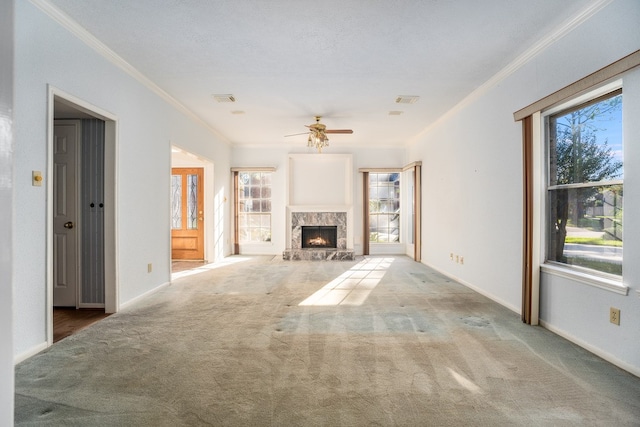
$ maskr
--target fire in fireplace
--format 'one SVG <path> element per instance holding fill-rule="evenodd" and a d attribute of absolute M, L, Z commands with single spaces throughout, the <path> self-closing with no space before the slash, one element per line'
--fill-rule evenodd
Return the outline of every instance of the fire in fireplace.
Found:
<path fill-rule="evenodd" d="M 337 248 L 337 226 L 302 226 L 302 248 Z"/>

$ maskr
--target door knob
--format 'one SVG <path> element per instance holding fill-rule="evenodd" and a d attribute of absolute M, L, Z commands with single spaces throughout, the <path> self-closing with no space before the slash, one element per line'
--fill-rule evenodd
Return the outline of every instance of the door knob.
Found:
<path fill-rule="evenodd" d="M 70 229 L 74 228 L 74 223 L 70 221 L 68 223 L 67 221 L 64 225 L 65 228 Z"/>

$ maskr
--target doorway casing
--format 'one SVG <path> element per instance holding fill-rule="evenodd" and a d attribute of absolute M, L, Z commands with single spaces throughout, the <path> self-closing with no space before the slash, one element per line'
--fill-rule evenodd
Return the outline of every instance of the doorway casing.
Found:
<path fill-rule="evenodd" d="M 49 85 L 48 90 L 47 159 L 46 185 L 47 197 L 46 267 L 46 287 L 47 291 L 46 306 L 46 323 L 47 343 L 49 347 L 53 342 L 53 288 L 54 284 L 53 267 L 54 242 L 53 233 L 53 198 L 54 194 L 53 165 L 54 119 L 55 112 L 54 101 L 62 103 L 77 111 L 105 121 L 104 193 L 104 253 L 105 313 L 115 313 L 119 310 L 118 293 L 117 254 L 117 182 L 116 178 L 117 162 L 117 120 L 115 116 L 76 97 Z"/>

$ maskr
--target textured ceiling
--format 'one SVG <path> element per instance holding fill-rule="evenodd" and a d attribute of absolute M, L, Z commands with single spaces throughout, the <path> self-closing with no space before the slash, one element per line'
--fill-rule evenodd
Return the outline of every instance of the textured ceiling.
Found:
<path fill-rule="evenodd" d="M 338 152 L 340 145 L 396 145 L 410 142 L 441 116 L 537 42 L 594 3 L 590 0 L 322 0 L 109 0 L 47 0 L 79 24 L 234 144 L 272 145 L 277 144 L 306 145 L 305 135 L 283 138 L 288 134 L 304 132 L 315 115 L 321 115 L 328 128 L 352 128 L 353 135 L 331 135 L 331 147 Z M 417 95 L 421 98 L 414 104 L 396 104 L 397 95 Z M 216 103 L 211 94 L 234 94 L 235 103 Z M 402 115 L 389 115 L 389 111 L 403 111 Z"/>

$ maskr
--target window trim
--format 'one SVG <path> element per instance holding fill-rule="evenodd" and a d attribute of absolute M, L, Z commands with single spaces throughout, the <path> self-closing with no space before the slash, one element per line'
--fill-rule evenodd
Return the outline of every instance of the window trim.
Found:
<path fill-rule="evenodd" d="M 367 228 L 366 230 L 367 236 L 371 236 L 369 216 L 372 214 L 368 208 L 371 199 L 369 189 L 370 182 L 369 180 L 370 174 L 391 174 L 396 173 L 400 175 L 402 174 L 402 168 L 382 168 L 378 169 L 368 169 L 366 175 L 367 179 L 364 184 L 366 188 L 367 198 L 364 202 L 366 202 L 367 212 Z M 388 242 L 371 241 L 369 237 L 368 240 L 369 245 L 384 247 L 388 247 L 394 245 L 406 245 L 402 240 L 402 233 L 399 222 L 398 228 L 399 232 L 398 241 L 393 242 L 387 241 Z M 403 216 L 403 208 L 401 205 L 401 199 L 398 197 L 398 202 L 400 206 L 399 211 L 399 217 Z M 399 177 L 400 183 L 400 187 L 402 187 L 402 176 Z"/>
<path fill-rule="evenodd" d="M 541 203 L 542 165 L 545 156 L 542 152 L 542 139 L 540 134 L 543 130 L 541 116 L 543 110 L 550 114 L 549 110 L 569 99 L 573 99 L 588 90 L 592 91 L 600 85 L 617 78 L 621 78 L 622 74 L 640 65 L 640 49 L 632 53 L 531 104 L 513 113 L 514 121 L 521 122 L 522 133 L 523 197 L 523 205 L 522 248 L 523 258 L 521 283 L 522 293 L 521 319 L 525 324 L 538 325 L 540 272 L 542 264 L 541 259 L 541 248 L 545 246 L 544 235 L 541 231 L 542 210 L 545 206 Z"/>
<path fill-rule="evenodd" d="M 624 180 L 609 180 L 605 181 L 596 181 L 580 183 L 564 184 L 555 185 L 546 187 L 546 190 L 572 189 L 599 187 L 618 185 L 624 185 Z"/>
<path fill-rule="evenodd" d="M 622 277 L 620 277 L 596 271 L 595 275 L 593 271 L 583 272 L 578 270 L 579 267 L 574 267 L 551 261 L 545 261 L 540 267 L 541 272 L 555 276 L 565 278 L 581 284 L 587 285 L 618 294 L 628 296 L 629 287 L 624 285 Z"/>
<path fill-rule="evenodd" d="M 513 113 L 515 121 L 520 121 L 538 112 L 545 112 L 546 115 L 547 110 L 553 108 L 556 112 L 555 106 L 559 104 L 569 104 L 568 100 L 574 101 L 581 93 L 593 93 L 593 90 L 597 90 L 598 86 L 607 82 L 640 65 L 640 49 L 600 69 L 565 87 Z"/>
<path fill-rule="evenodd" d="M 254 173 L 274 173 L 277 169 L 274 167 L 232 167 L 230 169 L 232 173 L 233 197 L 233 221 L 233 234 L 234 238 L 233 247 L 233 254 L 238 255 L 240 254 L 240 246 L 262 246 L 273 245 L 273 212 L 269 213 L 271 218 L 270 223 L 270 231 L 272 235 L 272 239 L 269 241 L 253 242 L 240 242 L 240 226 L 239 221 L 240 215 L 239 204 L 240 200 L 238 196 L 239 194 L 239 172 Z"/>
<path fill-rule="evenodd" d="M 628 295 L 628 288 L 623 282 L 624 278 L 622 274 L 619 276 L 595 270 L 548 260 L 549 218 L 548 210 L 549 206 L 548 191 L 567 189 L 574 189 L 618 185 L 624 185 L 624 179 L 617 179 L 593 182 L 587 182 L 553 185 L 549 185 L 550 161 L 548 138 L 548 123 L 551 117 L 562 113 L 574 111 L 600 101 L 622 94 L 623 80 L 619 78 L 601 86 L 592 88 L 570 99 L 566 99 L 561 103 L 540 112 L 540 127 L 539 142 L 542 147 L 541 154 L 544 168 L 541 172 L 541 188 L 545 195 L 541 199 L 541 244 L 539 249 L 541 258 L 540 268 L 541 272 L 573 280 L 580 283 L 596 287 L 605 290 L 624 295 Z"/>

